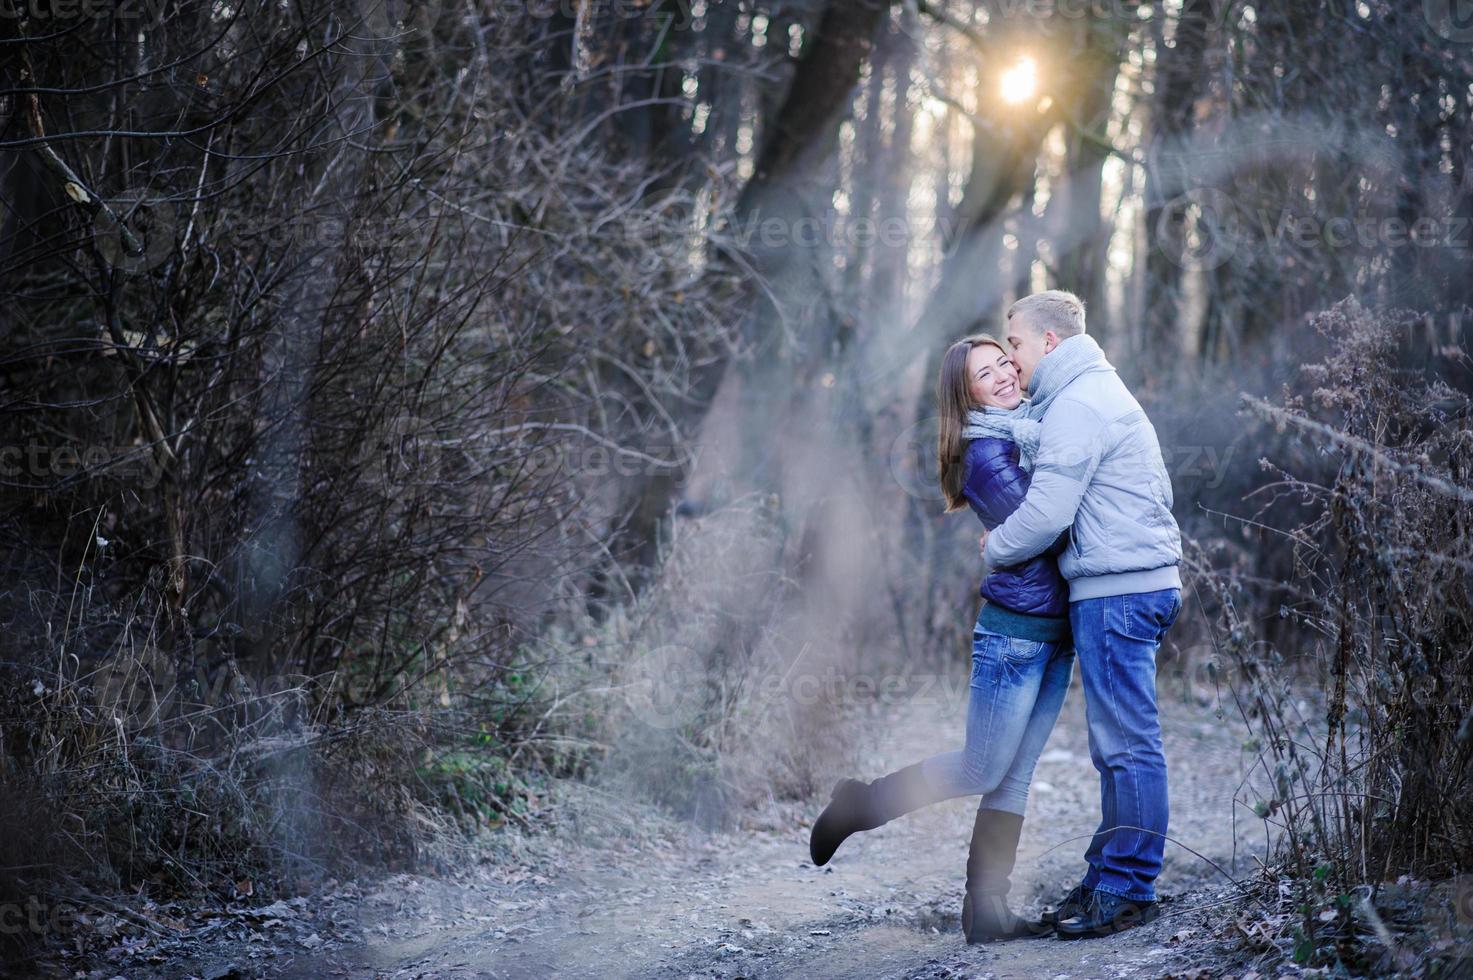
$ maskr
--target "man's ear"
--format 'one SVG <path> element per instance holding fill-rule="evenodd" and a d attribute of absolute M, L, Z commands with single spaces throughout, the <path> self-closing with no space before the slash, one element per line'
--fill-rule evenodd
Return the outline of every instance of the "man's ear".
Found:
<path fill-rule="evenodd" d="M 1049 353 L 1059 345 L 1060 339 L 1056 333 L 1052 330 L 1046 330 L 1044 334 L 1044 350 L 1045 354 Z"/>

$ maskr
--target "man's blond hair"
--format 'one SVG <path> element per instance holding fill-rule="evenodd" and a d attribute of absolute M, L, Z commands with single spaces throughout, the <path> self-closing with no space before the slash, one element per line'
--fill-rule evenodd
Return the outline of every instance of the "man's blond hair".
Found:
<path fill-rule="evenodd" d="M 1025 317 L 1029 327 L 1038 334 L 1051 330 L 1061 339 L 1085 333 L 1086 327 L 1084 304 L 1075 294 L 1061 290 L 1047 290 L 1023 297 L 1012 304 L 1006 314 L 1006 319 L 1010 324 L 1016 315 Z"/>

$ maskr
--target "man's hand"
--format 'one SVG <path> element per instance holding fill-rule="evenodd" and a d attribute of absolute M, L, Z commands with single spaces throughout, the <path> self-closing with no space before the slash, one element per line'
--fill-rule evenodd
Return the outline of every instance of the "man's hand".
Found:
<path fill-rule="evenodd" d="M 989 532 L 985 527 L 979 539 L 979 552 L 985 561 L 985 550 Z"/>

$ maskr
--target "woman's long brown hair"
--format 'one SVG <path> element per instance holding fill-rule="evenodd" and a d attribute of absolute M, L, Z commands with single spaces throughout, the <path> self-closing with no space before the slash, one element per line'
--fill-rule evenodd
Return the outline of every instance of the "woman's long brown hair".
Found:
<path fill-rule="evenodd" d="M 979 333 L 967 337 L 952 344 L 944 355 L 938 376 L 936 393 L 939 413 L 939 429 L 937 455 L 940 483 L 949 512 L 965 507 L 966 501 L 962 489 L 965 474 L 963 459 L 965 444 L 962 433 L 967 423 L 967 413 L 974 406 L 970 398 L 966 366 L 968 356 L 973 347 L 984 344 L 993 346 L 1006 353 L 1004 345 L 992 336 Z"/>

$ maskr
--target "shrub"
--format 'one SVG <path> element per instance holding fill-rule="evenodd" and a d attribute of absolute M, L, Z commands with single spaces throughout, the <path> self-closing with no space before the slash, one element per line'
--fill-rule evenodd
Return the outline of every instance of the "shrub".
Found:
<path fill-rule="evenodd" d="M 1279 437 L 1261 463 L 1272 479 L 1258 491 L 1277 518 L 1298 517 L 1279 532 L 1292 551 L 1293 571 L 1279 615 L 1302 626 L 1303 646 L 1287 650 L 1261 640 L 1253 609 L 1262 591 L 1241 569 L 1223 568 L 1202 578 L 1220 613 L 1221 649 L 1236 669 L 1235 699 L 1257 735 L 1248 747 L 1257 754 L 1257 813 L 1283 831 L 1282 866 L 1296 884 L 1297 937 L 1293 955 L 1302 962 L 1332 960 L 1374 912 L 1351 898 L 1404 874 L 1445 878 L 1473 864 L 1473 598 L 1469 575 L 1473 568 L 1473 443 L 1468 426 L 1473 400 L 1432 371 L 1401 369 L 1402 351 L 1420 319 L 1405 314 L 1370 311 L 1350 299 L 1314 318 L 1313 325 L 1330 343 L 1330 354 L 1302 369 L 1301 380 L 1278 404 L 1245 397 L 1245 414 Z M 1468 368 L 1464 350 L 1441 351 L 1452 377 Z"/>

